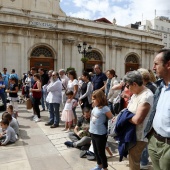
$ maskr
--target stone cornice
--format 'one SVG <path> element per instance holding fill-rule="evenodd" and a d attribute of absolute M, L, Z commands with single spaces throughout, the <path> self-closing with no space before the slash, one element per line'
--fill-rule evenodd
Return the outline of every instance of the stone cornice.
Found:
<path fill-rule="evenodd" d="M 85 32 L 77 30 L 69 29 L 62 28 L 60 25 L 58 28 L 47 28 L 37 27 L 33 25 L 18 23 L 6 22 L 0 21 L 0 26 L 4 26 L 11 27 L 11 25 L 14 29 L 16 26 L 16 28 L 33 29 L 33 30 L 35 29 L 41 31 L 41 30 L 59 33 L 66 33 L 80 35 L 88 37 L 103 38 L 105 38 L 106 36 L 105 34 L 96 33 L 92 32 Z M 107 35 L 107 36 L 107 38 L 111 40 L 115 40 L 119 39 L 120 43 L 122 41 L 124 41 L 137 44 L 154 44 L 153 41 L 149 42 L 150 41 L 144 41 L 133 39 L 124 38 L 113 35 Z M 162 45 L 161 41 L 160 44 L 156 43 L 155 44 L 155 45 L 162 46 Z"/>

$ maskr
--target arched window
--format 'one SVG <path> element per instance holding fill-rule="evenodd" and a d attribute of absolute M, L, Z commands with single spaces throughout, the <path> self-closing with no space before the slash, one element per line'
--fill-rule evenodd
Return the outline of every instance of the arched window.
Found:
<path fill-rule="evenodd" d="M 51 57 L 52 59 L 53 55 L 50 49 L 46 48 L 48 47 L 40 46 L 42 47 L 39 47 L 33 50 L 32 54 L 31 52 L 31 57 Z"/>
<path fill-rule="evenodd" d="M 95 51 L 93 51 L 91 52 L 86 54 L 86 57 L 90 60 L 98 60 L 102 61 L 102 59 L 101 54 Z"/>
<path fill-rule="evenodd" d="M 129 55 L 126 59 L 126 63 L 131 63 L 138 64 L 139 62 L 139 61 L 136 55 L 132 54 L 133 55 Z"/>

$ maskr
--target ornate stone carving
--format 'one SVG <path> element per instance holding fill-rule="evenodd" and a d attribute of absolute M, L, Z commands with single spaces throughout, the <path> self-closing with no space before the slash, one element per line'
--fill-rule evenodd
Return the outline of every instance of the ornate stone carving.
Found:
<path fill-rule="evenodd" d="M 76 41 L 73 39 L 63 39 L 63 44 L 75 44 Z"/>

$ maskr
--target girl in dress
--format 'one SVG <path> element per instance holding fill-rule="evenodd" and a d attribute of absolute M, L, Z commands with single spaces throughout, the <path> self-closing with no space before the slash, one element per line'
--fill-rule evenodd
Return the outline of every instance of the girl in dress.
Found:
<path fill-rule="evenodd" d="M 62 113 L 61 120 L 64 121 L 65 121 L 65 128 L 62 130 L 66 132 L 72 131 L 71 130 L 72 123 L 75 118 L 73 111 L 73 108 L 77 106 L 77 102 L 74 98 L 73 100 L 73 92 L 71 91 L 66 91 L 66 94 L 67 98 L 66 103 L 64 109 Z"/>

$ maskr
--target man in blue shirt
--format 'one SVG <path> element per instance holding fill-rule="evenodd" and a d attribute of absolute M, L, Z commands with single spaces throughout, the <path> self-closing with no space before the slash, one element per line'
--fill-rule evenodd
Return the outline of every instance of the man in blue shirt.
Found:
<path fill-rule="evenodd" d="M 106 75 L 103 73 L 102 72 L 101 68 L 97 63 L 94 67 L 94 71 L 96 75 L 95 74 L 92 80 L 93 86 L 93 91 L 98 90 L 99 89 L 104 90 L 105 86 L 104 88 L 107 79 Z"/>
<path fill-rule="evenodd" d="M 149 154 L 151 158 L 153 165 L 154 170 L 169 170 L 170 168 L 170 104 L 169 100 L 170 92 L 170 50 L 162 49 L 156 56 L 154 60 L 154 64 L 153 69 L 156 73 L 159 78 L 162 78 L 162 81 L 160 85 L 155 93 L 154 102 L 153 108 L 147 125 L 145 130 L 145 134 L 147 134 L 151 128 L 152 125 L 153 127 L 153 131 L 149 139 L 149 144 L 148 146 Z"/>
<path fill-rule="evenodd" d="M 3 70 L 2 77 L 5 85 L 4 92 L 7 88 L 8 89 L 9 75 L 7 72 L 7 68 L 3 68 Z M 5 91 L 5 98 L 7 98 L 7 93 Z"/>

